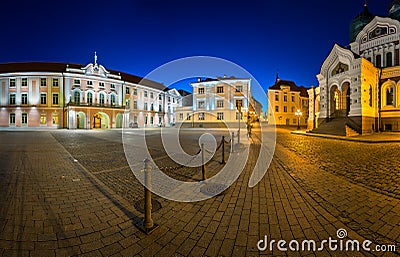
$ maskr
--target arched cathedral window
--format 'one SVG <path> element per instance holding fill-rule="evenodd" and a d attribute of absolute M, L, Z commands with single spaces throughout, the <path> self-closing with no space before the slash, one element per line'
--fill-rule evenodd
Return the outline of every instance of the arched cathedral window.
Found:
<path fill-rule="evenodd" d="M 74 94 L 74 102 L 77 104 L 81 103 L 80 102 L 80 92 L 76 91 Z"/>

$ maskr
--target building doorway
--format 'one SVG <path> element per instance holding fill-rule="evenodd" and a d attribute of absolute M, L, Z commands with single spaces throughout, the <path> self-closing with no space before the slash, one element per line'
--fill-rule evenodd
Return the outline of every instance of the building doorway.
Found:
<path fill-rule="evenodd" d="M 105 129 L 109 128 L 109 117 L 106 113 L 100 112 L 99 112 L 93 115 L 93 128 Z"/>
<path fill-rule="evenodd" d="M 86 118 L 85 113 L 81 112 L 78 112 L 77 115 L 76 120 L 77 124 L 76 128 L 79 129 L 83 129 L 85 128 L 85 124 Z"/>

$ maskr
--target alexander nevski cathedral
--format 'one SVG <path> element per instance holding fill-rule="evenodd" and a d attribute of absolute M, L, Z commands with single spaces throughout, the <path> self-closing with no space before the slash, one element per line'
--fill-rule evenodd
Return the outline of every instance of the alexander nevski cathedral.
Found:
<path fill-rule="evenodd" d="M 316 132 L 324 133 L 353 135 L 354 134 L 368 134 L 380 131 L 400 131 L 400 8 L 400 0 L 391 0 L 387 17 L 374 16 L 365 4 L 364 9 L 352 22 L 350 28 L 350 44 L 345 47 L 335 44 L 323 63 L 318 76 L 319 86 L 308 90 L 309 96 L 309 114 L 308 127 Z"/>

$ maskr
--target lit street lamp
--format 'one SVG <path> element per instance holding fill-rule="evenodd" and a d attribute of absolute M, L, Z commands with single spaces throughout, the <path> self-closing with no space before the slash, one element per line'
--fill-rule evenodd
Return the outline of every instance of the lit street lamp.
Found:
<path fill-rule="evenodd" d="M 300 109 L 296 109 L 298 110 L 295 112 L 295 116 L 296 115 L 298 119 L 298 123 L 297 130 L 300 130 L 300 118 L 302 115 L 302 111 L 301 113 Z"/>

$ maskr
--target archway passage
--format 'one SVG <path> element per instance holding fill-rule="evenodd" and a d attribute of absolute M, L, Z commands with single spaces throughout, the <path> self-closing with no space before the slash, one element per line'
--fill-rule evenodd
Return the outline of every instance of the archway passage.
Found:
<path fill-rule="evenodd" d="M 331 108 L 330 117 L 345 117 L 349 115 L 350 111 L 350 107 L 351 103 L 350 98 L 350 84 L 346 81 L 342 86 L 340 91 L 339 89 L 336 85 L 331 87 Z"/>
<path fill-rule="evenodd" d="M 122 128 L 123 121 L 123 117 L 122 114 L 118 113 L 116 116 L 116 128 Z"/>
<path fill-rule="evenodd" d="M 84 129 L 85 127 L 86 116 L 85 115 L 83 112 L 78 112 L 77 115 L 77 129 Z"/>
<path fill-rule="evenodd" d="M 100 112 L 93 115 L 93 128 L 99 128 L 104 129 L 109 128 L 109 118 L 107 114 L 102 112 Z"/>

